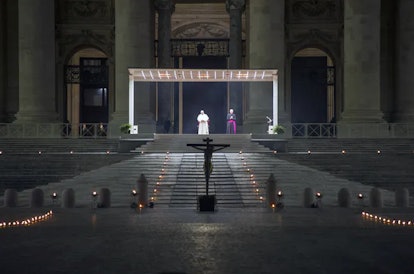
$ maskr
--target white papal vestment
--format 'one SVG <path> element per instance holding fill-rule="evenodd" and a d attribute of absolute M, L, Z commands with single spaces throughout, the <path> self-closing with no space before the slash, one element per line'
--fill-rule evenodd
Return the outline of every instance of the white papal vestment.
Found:
<path fill-rule="evenodd" d="M 204 113 L 205 114 L 199 114 L 197 118 L 198 124 L 198 134 L 209 134 L 209 127 L 208 123 L 209 119 L 208 115 Z"/>

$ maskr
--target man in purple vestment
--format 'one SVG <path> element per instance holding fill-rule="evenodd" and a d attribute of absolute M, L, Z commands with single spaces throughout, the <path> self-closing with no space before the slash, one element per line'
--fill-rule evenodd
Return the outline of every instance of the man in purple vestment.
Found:
<path fill-rule="evenodd" d="M 236 114 L 234 114 L 234 110 L 232 109 L 230 109 L 228 114 L 227 115 L 227 126 L 226 133 L 229 134 L 236 134 Z"/>

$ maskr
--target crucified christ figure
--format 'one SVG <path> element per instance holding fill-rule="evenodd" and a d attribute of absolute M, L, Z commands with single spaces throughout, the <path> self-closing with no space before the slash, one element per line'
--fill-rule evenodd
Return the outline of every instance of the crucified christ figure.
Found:
<path fill-rule="evenodd" d="M 204 152 L 204 163 L 203 167 L 205 176 L 206 184 L 206 194 L 208 197 L 208 191 L 209 181 L 210 175 L 212 171 L 212 158 L 213 152 L 223 149 L 230 146 L 229 144 L 210 144 L 213 140 L 207 137 L 202 141 L 207 143 L 203 144 L 187 144 L 187 145 Z"/>

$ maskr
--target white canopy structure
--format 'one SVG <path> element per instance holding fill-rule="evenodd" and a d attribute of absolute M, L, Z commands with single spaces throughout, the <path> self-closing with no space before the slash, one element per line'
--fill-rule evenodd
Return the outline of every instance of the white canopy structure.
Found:
<path fill-rule="evenodd" d="M 171 69 L 149 68 L 129 68 L 129 124 L 134 125 L 134 83 L 137 82 L 273 82 L 273 123 L 274 125 L 278 124 L 278 99 L 277 70 L 273 69 L 255 69 L 248 70 L 232 69 L 234 70 L 226 69 Z"/>

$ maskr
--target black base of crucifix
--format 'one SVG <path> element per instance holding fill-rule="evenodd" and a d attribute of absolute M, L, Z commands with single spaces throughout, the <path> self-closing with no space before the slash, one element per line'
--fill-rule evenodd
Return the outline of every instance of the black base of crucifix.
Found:
<path fill-rule="evenodd" d="M 211 212 L 215 210 L 216 199 L 215 195 L 201 195 L 199 196 L 198 197 L 198 208 L 201 213 L 201 211 L 205 212 L 206 211 Z"/>

